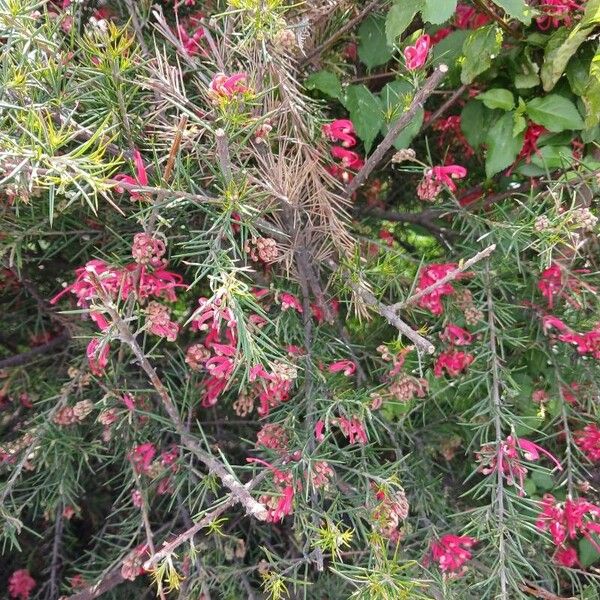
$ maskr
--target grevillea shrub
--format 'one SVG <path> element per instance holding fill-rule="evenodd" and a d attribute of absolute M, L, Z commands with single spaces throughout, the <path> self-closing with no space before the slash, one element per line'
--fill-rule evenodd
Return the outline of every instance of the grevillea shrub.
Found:
<path fill-rule="evenodd" d="M 600 571 L 599 249 L 596 211 L 600 185 L 600 53 L 600 0 L 413 0 L 375 1 L 195 0 L 135 1 L 3 0 L 0 11 L 0 597 L 14 599 L 174 598 L 196 600 L 249 598 L 330 600 L 598 598 Z"/>

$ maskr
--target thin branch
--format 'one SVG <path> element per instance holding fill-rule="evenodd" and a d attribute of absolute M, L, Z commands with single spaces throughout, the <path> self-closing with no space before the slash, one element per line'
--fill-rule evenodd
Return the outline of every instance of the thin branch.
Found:
<path fill-rule="evenodd" d="M 491 277 L 488 263 L 486 271 L 486 285 L 490 354 L 492 383 L 491 392 L 491 397 L 493 404 L 494 423 L 497 449 L 499 452 L 503 437 L 501 412 L 502 404 L 500 392 L 500 380 L 499 363 L 500 359 L 497 352 L 497 338 L 493 299 L 491 289 Z M 502 469 L 497 467 L 497 486 L 495 499 L 499 528 L 499 541 L 497 562 L 500 581 L 500 600 L 508 600 L 508 582 L 506 566 L 505 510 L 504 501 L 504 473 Z"/>
<path fill-rule="evenodd" d="M 458 267 L 437 281 L 412 295 L 407 299 L 393 305 L 392 308 L 397 311 L 403 309 L 419 300 L 447 283 L 456 279 L 461 274 L 478 262 L 490 256 L 496 248 L 496 244 L 492 244 L 463 263 L 459 263 Z"/>
<path fill-rule="evenodd" d="M 429 117 L 422 127 L 421 132 L 423 132 L 426 130 L 442 116 L 448 109 L 454 105 L 457 100 L 461 97 L 468 87 L 466 84 L 463 84 L 453 92 L 447 100 Z"/>
<path fill-rule="evenodd" d="M 444 64 L 440 64 L 433 72 L 424 83 L 419 91 L 415 95 L 408 110 L 401 115 L 375 150 L 368 158 L 363 166 L 346 188 L 347 195 L 350 196 L 364 183 L 376 166 L 380 163 L 386 153 L 393 145 L 398 136 L 410 123 L 418 110 L 423 107 L 424 103 L 428 99 L 447 73 L 448 67 Z"/>
<path fill-rule="evenodd" d="M 160 397 L 163 407 L 180 437 L 183 444 L 212 472 L 218 476 L 225 487 L 229 489 L 238 502 L 243 506 L 247 514 L 259 520 L 264 520 L 268 514 L 264 506 L 252 497 L 245 486 L 236 479 L 223 463 L 206 451 L 202 449 L 196 440 L 187 430 L 179 415 L 167 389 L 150 363 L 129 327 L 117 312 L 110 298 L 105 291 L 96 275 L 90 272 L 89 276 L 97 291 L 106 311 L 111 318 L 119 333 L 121 341 L 129 347 Z"/>
<path fill-rule="evenodd" d="M 68 342 L 72 336 L 66 330 L 61 333 L 46 343 L 19 354 L 0 360 L 0 369 L 25 365 L 33 361 L 38 357 L 49 353 Z"/>

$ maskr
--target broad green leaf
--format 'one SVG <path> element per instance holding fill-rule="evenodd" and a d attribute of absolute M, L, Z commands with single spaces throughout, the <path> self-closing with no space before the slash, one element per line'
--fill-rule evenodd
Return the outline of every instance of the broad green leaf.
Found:
<path fill-rule="evenodd" d="M 423 0 L 400 0 L 393 4 L 387 14 L 385 22 L 385 31 L 387 43 L 391 47 L 408 27 L 416 14 L 420 10 L 423 5 Z"/>
<path fill-rule="evenodd" d="M 323 70 L 312 74 L 305 80 L 305 87 L 310 90 L 317 90 L 333 98 L 341 98 L 342 94 L 342 89 L 340 81 L 337 75 L 328 71 Z"/>
<path fill-rule="evenodd" d="M 513 135 L 514 122 L 514 112 L 507 112 L 499 118 L 497 122 L 491 127 L 486 136 L 487 151 L 485 168 L 487 177 L 491 177 L 513 163 L 522 147 L 524 136 L 522 132 L 516 136 Z"/>
<path fill-rule="evenodd" d="M 586 109 L 585 127 L 589 129 L 600 123 L 600 49 L 592 60 L 589 69 L 589 79 L 582 96 L 582 99 Z"/>
<path fill-rule="evenodd" d="M 545 50 L 544 61 L 541 71 L 541 77 L 544 90 L 549 91 L 553 88 L 563 73 L 569 61 L 578 49 L 581 44 L 585 41 L 592 30 L 594 26 L 583 27 L 580 21 L 571 31 L 564 27 L 557 30 L 551 37 Z"/>
<path fill-rule="evenodd" d="M 581 133 L 581 138 L 583 143 L 587 144 L 596 141 L 600 140 L 600 125 L 596 125 L 593 127 L 584 129 Z"/>
<path fill-rule="evenodd" d="M 506 14 L 513 18 L 517 19 L 526 25 L 531 24 L 531 10 L 524 0 L 492 0 L 496 5 L 503 9 Z"/>
<path fill-rule="evenodd" d="M 531 478 L 535 484 L 536 488 L 541 491 L 545 492 L 550 490 L 554 488 L 555 482 L 553 478 L 549 473 L 541 471 L 531 471 Z"/>
<path fill-rule="evenodd" d="M 558 132 L 567 129 L 571 129 L 576 130 L 584 128 L 584 124 L 580 114 L 572 101 L 564 97 L 557 94 L 551 94 L 544 97 L 535 98 L 527 103 L 527 113 L 533 122 L 545 126 L 549 131 Z"/>
<path fill-rule="evenodd" d="M 383 19 L 375 16 L 369 16 L 361 25 L 358 32 L 359 41 L 358 50 L 358 54 L 361 61 L 370 69 L 376 66 L 384 64 L 389 61 L 392 56 L 392 51 L 386 42 L 385 27 Z"/>
<path fill-rule="evenodd" d="M 493 109 L 512 110 L 515 106 L 513 94 L 509 90 L 501 88 L 493 88 L 476 96 L 477 99 L 482 101 L 486 107 Z"/>
<path fill-rule="evenodd" d="M 345 100 L 345 105 L 349 112 L 357 135 L 364 143 L 366 151 L 369 152 L 373 142 L 380 130 L 383 123 L 383 111 L 379 98 L 375 97 L 364 85 L 353 85 L 348 87 Z"/>
<path fill-rule="evenodd" d="M 424 21 L 434 24 L 441 24 L 448 20 L 454 13 L 457 4 L 457 0 L 425 0 L 425 4 L 422 10 L 422 17 Z M 410 0 L 405 0 L 406 3 L 410 4 Z"/>
<path fill-rule="evenodd" d="M 530 55 L 530 48 L 527 46 L 523 54 L 522 60 L 519 65 L 519 72 L 515 74 L 514 81 L 515 87 L 519 89 L 525 89 L 537 86 L 540 82 L 539 71 L 539 67 L 532 59 Z"/>
<path fill-rule="evenodd" d="M 572 148 L 568 146 L 553 146 L 549 145 L 543 147 L 537 152 L 532 155 L 531 163 L 541 168 L 551 170 L 559 168 L 569 163 L 572 158 Z"/>
<path fill-rule="evenodd" d="M 490 127 L 493 113 L 481 103 L 471 99 L 464 107 L 461 113 L 461 129 L 469 144 L 473 149 L 477 149 L 485 141 L 487 130 Z"/>
<path fill-rule="evenodd" d="M 593 26 L 600 23 L 600 0 L 588 0 L 585 6 L 585 11 L 582 19 L 580 23 L 583 27 Z"/>
<path fill-rule="evenodd" d="M 589 540 L 585 538 L 581 538 L 578 543 L 579 551 L 578 555 L 582 566 L 586 568 L 599 561 L 600 559 L 600 554 L 594 546 Z M 597 544 L 600 545 L 600 537 L 595 536 Z"/>
<path fill-rule="evenodd" d="M 464 43 L 469 34 L 469 30 L 455 30 L 433 47 L 432 54 L 432 59 L 434 66 L 444 63 L 450 68 L 454 67 L 458 59 L 462 56 Z"/>
<path fill-rule="evenodd" d="M 470 33 L 463 45 L 463 51 L 464 57 L 462 65 L 461 80 L 463 84 L 469 84 L 480 74 L 487 70 L 490 66 L 493 58 L 497 55 L 501 48 L 503 36 L 501 30 L 493 24 L 487 26 L 478 28 Z"/>
<path fill-rule="evenodd" d="M 583 96 L 589 79 L 590 61 L 588 56 L 588 61 L 578 56 L 572 58 L 568 64 L 566 70 L 566 75 L 573 93 L 579 96 Z"/>

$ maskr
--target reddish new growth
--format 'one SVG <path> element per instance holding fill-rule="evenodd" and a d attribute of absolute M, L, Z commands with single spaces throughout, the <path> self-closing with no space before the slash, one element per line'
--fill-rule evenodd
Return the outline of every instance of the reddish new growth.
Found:
<path fill-rule="evenodd" d="M 13 572 L 8 581 L 8 591 L 11 598 L 22 600 L 28 600 L 32 591 L 36 586 L 36 581 L 31 576 L 27 569 L 20 569 Z"/>
<path fill-rule="evenodd" d="M 541 503 L 542 512 L 537 516 L 536 527 L 541 530 L 549 532 L 556 549 L 554 557 L 559 564 L 568 567 L 576 566 L 579 562 L 577 552 L 568 542 L 572 542 L 581 536 L 589 541 L 596 550 L 600 553 L 600 546 L 596 538 L 600 533 L 600 507 L 583 498 L 567 499 L 564 503 L 558 502 L 552 494 L 546 494 Z"/>
<path fill-rule="evenodd" d="M 422 68 L 426 63 L 431 45 L 431 41 L 430 36 L 425 34 L 426 35 L 421 35 L 413 46 L 407 46 L 403 52 L 405 60 L 406 68 L 411 71 Z"/>
<path fill-rule="evenodd" d="M 589 424 L 581 430 L 574 432 L 575 443 L 591 462 L 600 462 L 600 430 L 596 424 Z"/>
<path fill-rule="evenodd" d="M 431 543 L 430 553 L 431 559 L 437 563 L 441 571 L 445 574 L 455 577 L 461 576 L 466 572 L 466 568 L 465 564 L 472 558 L 472 554 L 470 550 L 477 542 L 475 538 L 468 536 L 459 536 L 452 534 L 446 534 L 438 540 Z M 429 559 L 425 561 L 428 563 Z"/>
<path fill-rule="evenodd" d="M 524 479 L 529 470 L 522 463 L 523 459 L 532 462 L 538 461 L 542 454 L 550 459 L 558 470 L 562 470 L 562 465 L 555 456 L 540 446 L 524 438 L 518 438 L 514 436 L 509 436 L 498 444 L 490 443 L 484 444 L 476 455 L 477 460 L 480 464 L 479 471 L 486 475 L 500 471 L 505 479 L 508 485 L 514 485 L 518 490 L 519 495 L 524 496 Z"/>

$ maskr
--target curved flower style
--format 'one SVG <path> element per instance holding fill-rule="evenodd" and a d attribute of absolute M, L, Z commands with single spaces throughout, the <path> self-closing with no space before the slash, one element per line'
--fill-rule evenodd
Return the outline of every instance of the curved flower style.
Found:
<path fill-rule="evenodd" d="M 149 181 L 145 165 L 138 149 L 133 150 L 133 156 L 136 172 L 135 178 L 127 174 L 117 174 L 114 179 L 125 183 L 129 185 L 138 186 L 148 186 Z M 140 201 L 145 199 L 142 193 L 130 190 L 129 192 L 131 201 Z M 120 186 L 116 186 L 115 189 L 120 193 L 125 192 L 124 188 Z"/>
<path fill-rule="evenodd" d="M 349 148 L 355 146 L 357 142 L 355 135 L 355 131 L 353 123 L 348 119 L 338 119 L 322 127 L 323 134 L 333 142 L 341 142 L 341 145 L 345 148 Z"/>

